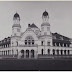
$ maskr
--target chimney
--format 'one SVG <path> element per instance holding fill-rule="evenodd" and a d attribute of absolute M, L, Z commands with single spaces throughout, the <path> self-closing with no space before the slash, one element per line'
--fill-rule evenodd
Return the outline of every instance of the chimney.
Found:
<path fill-rule="evenodd" d="M 30 27 L 30 24 L 28 24 L 28 27 Z"/>

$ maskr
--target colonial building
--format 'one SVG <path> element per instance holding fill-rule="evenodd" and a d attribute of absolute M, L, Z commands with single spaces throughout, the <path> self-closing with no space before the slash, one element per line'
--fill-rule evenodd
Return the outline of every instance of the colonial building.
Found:
<path fill-rule="evenodd" d="M 12 33 L 11 37 L 6 38 L 0 41 L 0 55 L 1 57 L 12 58 L 21 58 L 28 59 L 26 58 L 30 59 L 35 58 L 35 59 L 39 58 L 43 58 L 56 57 L 68 57 L 72 56 L 72 39 L 69 38 L 64 36 L 57 33 L 52 33 L 50 29 L 49 16 L 48 12 L 46 11 L 44 11 L 42 15 L 42 19 L 43 21 L 41 25 L 41 31 L 34 23 L 32 24 L 28 24 L 28 28 L 23 32 L 21 32 L 20 17 L 18 13 L 14 14 L 13 21 L 14 23 L 12 27 Z"/>

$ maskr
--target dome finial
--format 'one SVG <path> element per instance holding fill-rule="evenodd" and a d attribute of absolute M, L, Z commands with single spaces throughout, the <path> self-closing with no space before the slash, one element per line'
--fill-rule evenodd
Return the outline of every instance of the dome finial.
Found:
<path fill-rule="evenodd" d="M 43 11 L 43 16 L 48 16 L 48 11 L 47 13 L 46 8 L 44 12 Z"/>
<path fill-rule="evenodd" d="M 16 13 L 14 15 L 15 18 L 19 17 L 20 18 L 19 14 L 18 14 L 16 10 Z"/>

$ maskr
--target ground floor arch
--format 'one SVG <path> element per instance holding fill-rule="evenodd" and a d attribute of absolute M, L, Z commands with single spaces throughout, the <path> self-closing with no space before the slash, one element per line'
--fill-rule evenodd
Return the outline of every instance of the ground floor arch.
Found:
<path fill-rule="evenodd" d="M 23 48 L 20 52 L 21 54 L 21 58 L 35 58 L 35 52 L 32 48 L 31 50 L 26 49 L 28 50 L 23 50 Z"/>
<path fill-rule="evenodd" d="M 31 50 L 31 58 L 34 58 L 34 50 Z"/>
<path fill-rule="evenodd" d="M 21 58 L 24 58 L 24 50 L 21 50 Z"/>

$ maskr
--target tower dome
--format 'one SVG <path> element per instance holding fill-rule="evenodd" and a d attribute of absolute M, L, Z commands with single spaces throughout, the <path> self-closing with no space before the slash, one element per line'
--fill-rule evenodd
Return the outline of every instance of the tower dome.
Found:
<path fill-rule="evenodd" d="M 43 14 L 43 16 L 48 16 L 48 12 L 46 11 L 44 11 Z"/>
<path fill-rule="evenodd" d="M 15 13 L 14 16 L 14 18 L 20 18 L 19 14 L 17 13 Z"/>

